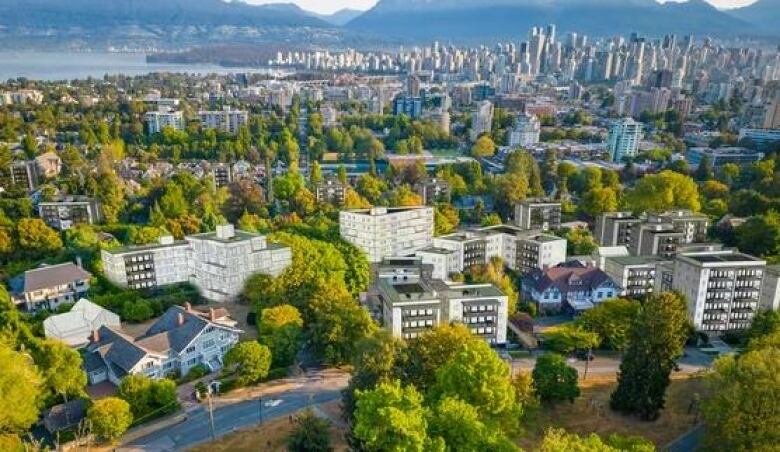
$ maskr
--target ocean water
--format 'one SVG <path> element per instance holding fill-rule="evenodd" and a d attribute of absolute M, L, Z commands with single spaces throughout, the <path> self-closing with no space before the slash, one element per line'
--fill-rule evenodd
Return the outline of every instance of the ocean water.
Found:
<path fill-rule="evenodd" d="M 233 67 L 229 68 L 210 64 L 187 64 L 147 63 L 143 53 L 113 53 L 99 52 L 89 53 L 49 52 L 26 52 L 0 51 L 0 80 L 5 81 L 12 78 L 24 77 L 30 79 L 48 81 L 82 79 L 90 77 L 101 78 L 105 75 L 142 75 L 154 72 L 169 72 L 202 74 L 213 73 L 221 74 L 242 72 L 251 73 L 267 73 L 271 70 L 264 68 L 245 68 Z"/>

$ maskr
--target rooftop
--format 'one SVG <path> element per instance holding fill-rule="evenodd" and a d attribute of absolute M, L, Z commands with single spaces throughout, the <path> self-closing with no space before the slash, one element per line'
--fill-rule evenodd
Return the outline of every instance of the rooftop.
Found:
<path fill-rule="evenodd" d="M 725 251 L 727 252 L 707 253 L 685 253 L 680 256 L 693 260 L 701 264 L 735 263 L 742 262 L 762 263 L 766 261 L 747 254 L 737 252 Z"/>
<path fill-rule="evenodd" d="M 660 262 L 666 261 L 668 260 L 657 256 L 608 256 L 606 259 L 624 266 L 630 266 L 641 265 L 654 264 Z"/>
<path fill-rule="evenodd" d="M 27 271 L 24 274 L 24 279 L 23 292 L 32 292 L 38 290 L 55 286 L 65 285 L 80 280 L 88 280 L 92 275 L 79 266 L 70 262 L 62 264 L 50 265 Z"/>

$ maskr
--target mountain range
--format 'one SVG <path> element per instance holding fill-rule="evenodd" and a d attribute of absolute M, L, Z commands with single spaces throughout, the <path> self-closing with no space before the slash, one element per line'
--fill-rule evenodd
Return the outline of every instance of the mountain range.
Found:
<path fill-rule="evenodd" d="M 601 36 L 637 32 L 654 35 L 666 33 L 692 33 L 702 35 L 735 35 L 750 32 L 751 28 L 747 20 L 717 9 L 703 0 L 692 0 L 682 3 L 669 2 L 662 4 L 652 0 L 380 0 L 375 7 L 350 22 L 347 27 L 355 31 L 378 33 L 394 33 L 415 39 L 466 37 L 474 39 L 500 38 L 522 36 L 533 25 L 556 24 L 559 30 L 576 32 Z M 764 2 L 780 0 L 760 0 Z"/>
<path fill-rule="evenodd" d="M 237 0 L 0 0 L 0 43 L 8 48 L 43 47 L 116 47 L 179 48 L 205 45 L 283 43 L 292 47 L 306 47 L 371 45 L 439 39 L 448 42 L 485 42 L 492 39 L 516 39 L 525 37 L 530 26 L 556 24 L 561 33 L 569 31 L 599 36 L 608 36 L 637 32 L 652 36 L 668 33 L 720 36 L 755 35 L 780 36 L 780 0 L 760 0 L 747 7 L 725 11 L 719 10 L 703 0 L 659 3 L 655 0 L 381 0 L 369 11 L 343 10 L 331 15 L 319 15 L 306 11 L 291 3 L 252 5 Z"/>

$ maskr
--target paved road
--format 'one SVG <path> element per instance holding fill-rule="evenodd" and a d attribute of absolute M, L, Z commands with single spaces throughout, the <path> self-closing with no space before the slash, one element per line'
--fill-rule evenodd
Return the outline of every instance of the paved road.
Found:
<path fill-rule="evenodd" d="M 237 398 L 223 398 L 215 400 L 214 413 L 214 425 L 217 438 L 241 428 L 258 424 L 261 420 L 261 410 L 263 421 L 285 416 L 311 405 L 325 403 L 339 399 L 341 390 L 346 384 L 346 379 L 341 375 L 330 375 L 315 374 L 302 377 L 289 389 L 280 392 L 262 395 L 262 411 L 259 395 Z M 123 445 L 117 449 L 124 452 L 137 451 L 147 451 L 162 452 L 183 450 L 212 439 L 209 416 L 204 404 L 186 407 L 186 419 L 180 423 L 153 432 Z"/>
<path fill-rule="evenodd" d="M 713 358 L 701 352 L 695 348 L 686 348 L 685 352 L 685 356 L 678 360 L 678 364 L 680 368 L 680 372 L 691 374 L 707 368 L 711 365 Z M 590 363 L 588 367 L 588 375 L 597 376 L 605 376 L 614 375 L 618 372 L 621 362 L 620 355 L 601 356 L 597 350 L 595 353 L 596 357 Z M 535 357 L 518 359 L 512 361 L 512 366 L 513 372 L 523 371 L 530 372 L 534 367 L 536 361 Z M 567 358 L 569 365 L 575 368 L 579 371 L 580 375 L 584 375 L 585 365 L 585 361 L 574 358 Z"/>

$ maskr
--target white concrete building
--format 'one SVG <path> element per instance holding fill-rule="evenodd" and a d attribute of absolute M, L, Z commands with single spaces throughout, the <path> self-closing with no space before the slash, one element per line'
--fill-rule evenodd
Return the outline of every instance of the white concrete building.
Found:
<path fill-rule="evenodd" d="M 624 118 L 612 124 L 609 129 L 607 143 L 607 150 L 611 157 L 613 162 L 620 162 L 626 157 L 634 157 L 637 153 L 640 140 L 641 142 L 643 125 L 630 118 Z"/>
<path fill-rule="evenodd" d="M 463 323 L 475 334 L 494 346 L 506 343 L 508 297 L 492 284 L 447 284 L 440 280 L 426 276 L 421 259 L 390 260 L 382 262 L 370 292 L 368 303 L 377 306 L 383 325 L 396 337 L 407 339 L 414 339 L 422 333 L 439 325 L 455 322 Z"/>
<path fill-rule="evenodd" d="M 233 110 L 231 107 L 227 106 L 220 111 L 200 111 L 198 114 L 203 128 L 208 129 L 215 129 L 225 133 L 236 134 L 240 127 L 247 124 L 249 116 L 247 111 L 241 110 Z"/>
<path fill-rule="evenodd" d="M 745 329 L 749 327 L 755 314 L 759 308 L 760 295 L 766 264 L 764 260 L 732 250 L 723 251 L 687 253 L 678 254 L 674 261 L 671 279 L 671 288 L 685 296 L 688 302 L 688 310 L 689 318 L 697 330 L 707 332 L 722 332 Z M 663 282 L 657 279 L 656 288 L 663 288 Z"/>
<path fill-rule="evenodd" d="M 118 327 L 122 324 L 118 315 L 87 300 L 82 297 L 68 312 L 47 317 L 43 322 L 44 333 L 46 337 L 60 340 L 72 347 L 79 347 L 89 343 L 92 332 L 103 326 Z"/>
<path fill-rule="evenodd" d="M 489 101 L 480 101 L 472 112 L 472 123 L 470 133 L 470 137 L 471 141 L 475 141 L 484 133 L 489 133 L 492 129 L 492 125 L 494 109 L 493 104 Z"/>
<path fill-rule="evenodd" d="M 560 229 L 561 225 L 562 208 L 560 202 L 537 198 L 530 198 L 517 203 L 515 207 L 515 224 L 522 229 L 529 230 L 538 230 L 547 231 Z"/>
<path fill-rule="evenodd" d="M 232 225 L 220 225 L 215 232 L 188 236 L 182 241 L 175 241 L 170 237 L 165 237 L 156 245 L 120 248 L 101 252 L 106 277 L 116 285 L 137 289 L 150 288 L 172 284 L 188 282 L 194 285 L 205 299 L 218 302 L 230 301 L 240 294 L 247 279 L 258 273 L 278 276 L 291 262 L 291 249 L 285 246 L 267 243 L 265 236 L 242 231 L 236 231 Z"/>
<path fill-rule="evenodd" d="M 341 237 L 359 248 L 366 253 L 370 262 L 378 262 L 386 257 L 410 255 L 433 244 L 434 226 L 434 212 L 433 207 L 409 207 L 391 208 L 377 207 L 370 209 L 362 209 L 341 211 L 339 220 Z"/>
<path fill-rule="evenodd" d="M 514 127 L 510 130 L 508 144 L 511 147 L 528 147 L 536 145 L 540 141 L 541 123 L 535 115 L 521 114 L 517 118 Z"/>
<path fill-rule="evenodd" d="M 147 132 L 150 134 L 160 133 L 166 126 L 176 130 L 180 131 L 184 129 L 184 121 L 183 112 L 172 110 L 166 107 L 160 107 L 159 110 L 148 112 L 144 115 L 144 119 L 147 126 Z"/>

